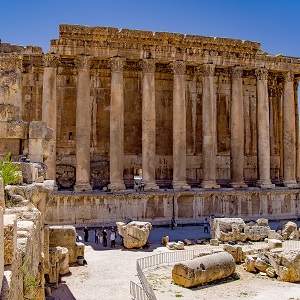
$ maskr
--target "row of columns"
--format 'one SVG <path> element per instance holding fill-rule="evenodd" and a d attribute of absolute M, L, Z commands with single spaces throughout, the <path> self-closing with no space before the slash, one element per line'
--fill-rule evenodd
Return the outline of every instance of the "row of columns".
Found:
<path fill-rule="evenodd" d="M 88 56 L 82 56 L 76 60 L 78 71 L 78 77 L 76 109 L 76 178 L 75 191 L 91 190 L 90 179 L 90 143 L 91 121 L 90 80 L 90 61 Z M 123 70 L 125 59 L 120 57 L 113 57 L 111 61 L 110 143 L 110 183 L 108 187 L 111 190 L 121 190 L 125 189 L 123 177 L 124 153 L 124 85 Z M 142 62 L 143 75 L 142 80 L 142 160 L 143 178 L 146 184 L 145 190 L 158 190 L 155 180 L 155 163 L 156 159 L 155 146 L 156 129 L 155 98 L 155 60 L 147 59 Z M 214 81 L 215 64 L 204 64 L 203 69 L 203 102 L 202 106 L 203 128 L 203 139 L 202 160 L 203 180 L 200 187 L 207 189 L 216 189 L 220 188 L 216 181 L 217 131 L 217 112 Z M 186 114 L 185 91 L 185 63 L 181 61 L 172 62 L 173 79 L 173 188 L 177 190 L 190 189 L 186 181 Z M 231 132 L 231 145 L 230 160 L 231 178 L 230 185 L 234 188 L 243 188 L 247 187 L 244 181 L 244 141 L 243 70 L 239 65 L 231 69 L 232 82 L 231 95 L 231 112 L 230 116 Z M 270 178 L 270 150 L 268 86 L 267 82 L 268 72 L 266 68 L 259 68 L 254 71 L 257 78 L 257 112 L 258 152 L 258 178 L 257 185 L 262 188 L 273 188 Z M 297 187 L 295 162 L 296 155 L 294 79 L 292 73 L 288 71 L 285 75 L 283 94 L 283 147 L 284 185 L 288 187 Z M 43 97 L 43 120 L 56 131 L 56 68 L 49 62 L 45 67 L 44 74 Z M 55 179 L 55 152 L 54 150 L 48 164 L 49 178 Z"/>

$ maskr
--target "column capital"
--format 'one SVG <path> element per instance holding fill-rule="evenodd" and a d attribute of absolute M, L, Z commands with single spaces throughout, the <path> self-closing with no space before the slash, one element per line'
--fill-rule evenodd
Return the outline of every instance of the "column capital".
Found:
<path fill-rule="evenodd" d="M 91 58 L 92 57 L 86 56 L 80 56 L 82 57 L 78 57 L 75 59 L 75 63 L 78 69 L 88 69 L 90 68 Z"/>
<path fill-rule="evenodd" d="M 243 68 L 240 66 L 236 66 L 230 69 L 231 78 L 242 78 L 243 74 Z"/>
<path fill-rule="evenodd" d="M 53 67 L 55 68 L 59 62 L 59 57 L 56 55 L 52 54 L 48 52 L 43 56 L 43 58 L 44 66 L 47 67 Z"/>
<path fill-rule="evenodd" d="M 111 71 L 114 72 L 122 72 L 125 64 L 125 58 L 119 57 L 112 57 L 110 60 Z"/>
<path fill-rule="evenodd" d="M 267 80 L 268 78 L 268 70 L 265 68 L 259 68 L 255 69 L 255 74 L 258 80 Z"/>
<path fill-rule="evenodd" d="M 181 61 L 175 61 L 171 63 L 171 67 L 174 75 L 185 75 L 186 66 L 185 62 Z"/>
<path fill-rule="evenodd" d="M 285 82 L 294 82 L 294 73 L 293 73 L 290 71 L 289 71 L 283 74 L 284 83 Z"/>
<path fill-rule="evenodd" d="M 142 64 L 141 62 L 143 74 L 149 73 L 153 73 L 155 72 L 156 62 L 155 60 L 151 59 L 146 59 L 142 60 Z"/>
<path fill-rule="evenodd" d="M 214 76 L 215 66 L 214 64 L 204 64 L 202 68 L 203 76 L 206 77 L 210 76 Z"/>

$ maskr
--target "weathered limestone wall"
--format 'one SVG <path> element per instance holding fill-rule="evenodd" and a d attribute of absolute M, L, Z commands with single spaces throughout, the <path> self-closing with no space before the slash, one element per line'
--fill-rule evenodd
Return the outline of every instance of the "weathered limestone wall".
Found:
<path fill-rule="evenodd" d="M 143 194 L 134 193 L 118 194 L 101 193 L 94 195 L 85 193 L 79 194 L 65 194 L 56 193 L 52 194 L 47 203 L 47 208 L 45 216 L 45 221 L 49 224 L 81 224 L 112 223 L 129 218 L 136 220 L 141 220 L 150 221 L 154 224 L 169 224 L 173 214 L 173 198 L 174 200 L 175 216 L 177 223 L 187 223 L 203 221 L 205 217 L 217 214 L 221 214 L 227 217 L 241 217 L 246 220 L 250 220 L 265 217 L 270 219 L 274 218 L 294 218 L 300 216 L 300 209 L 299 190 L 288 190 L 262 191 L 258 189 L 253 189 L 246 191 L 228 191 L 224 190 L 211 192 L 183 192 L 179 193 L 167 192 L 159 192 Z"/>
<path fill-rule="evenodd" d="M 0 292 L 2 288 L 2 280 L 4 273 L 4 238 L 3 221 L 3 209 L 0 205 Z M 1 188 L 1 183 L 0 185 L 0 190 Z"/>

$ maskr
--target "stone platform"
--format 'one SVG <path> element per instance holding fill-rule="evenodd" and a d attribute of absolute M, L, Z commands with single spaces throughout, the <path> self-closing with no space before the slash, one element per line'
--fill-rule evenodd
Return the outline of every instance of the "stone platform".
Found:
<path fill-rule="evenodd" d="M 228 189 L 212 190 L 196 189 L 192 189 L 188 191 L 177 192 L 172 190 L 161 190 L 150 192 L 135 192 L 135 190 L 128 190 L 113 193 L 96 191 L 76 193 L 69 191 L 56 192 L 52 194 L 46 206 L 45 222 L 48 224 L 55 224 L 98 225 L 100 224 L 107 225 L 126 219 L 149 221 L 154 225 L 160 225 L 169 224 L 174 214 L 177 224 L 190 224 L 203 222 L 204 218 L 216 215 L 223 215 L 227 217 L 240 217 L 246 220 L 252 220 L 264 217 L 272 220 L 300 218 L 300 210 L 299 189 L 279 188 L 280 187 L 270 190 L 264 190 L 257 188 L 251 188 L 240 190 Z"/>

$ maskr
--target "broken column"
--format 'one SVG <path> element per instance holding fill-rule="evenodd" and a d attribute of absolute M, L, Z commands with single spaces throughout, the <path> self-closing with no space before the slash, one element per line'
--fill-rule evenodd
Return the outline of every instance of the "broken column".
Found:
<path fill-rule="evenodd" d="M 201 284 L 228 277 L 234 273 L 236 265 L 233 256 L 226 252 L 220 252 L 216 253 L 191 260 L 179 263 L 174 265 L 172 272 L 172 277 L 175 283 L 182 286 L 187 287 L 192 287 Z"/>

